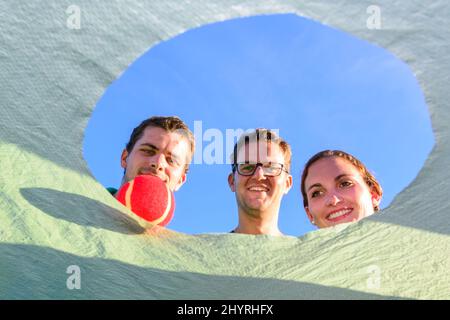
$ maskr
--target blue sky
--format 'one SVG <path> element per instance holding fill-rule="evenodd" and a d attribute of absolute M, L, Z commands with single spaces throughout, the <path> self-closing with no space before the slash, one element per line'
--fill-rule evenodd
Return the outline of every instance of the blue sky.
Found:
<path fill-rule="evenodd" d="M 387 207 L 396 195 L 414 179 L 432 148 L 434 140 L 427 108 L 420 87 L 408 66 L 385 50 L 343 32 L 291 14 L 249 17 L 217 23 L 191 30 L 151 48 L 128 67 L 119 78 L 108 87 L 96 106 L 85 133 L 84 156 L 94 177 L 105 186 L 119 187 L 123 172 L 120 163 L 120 155 L 133 128 L 143 120 L 153 115 L 179 115 L 193 131 L 195 121 L 202 121 L 202 132 L 196 132 L 197 156 L 204 159 L 205 153 L 209 153 L 214 139 L 204 135 L 210 128 L 225 135 L 226 130 L 261 128 L 279 129 L 279 134 L 290 143 L 293 151 L 292 168 L 294 186 L 282 201 L 279 224 L 281 231 L 289 235 L 298 236 L 315 229 L 306 218 L 300 193 L 300 175 L 304 164 L 310 156 L 324 149 L 340 149 L 352 153 L 365 163 L 378 179 L 384 190 L 381 208 Z M 231 167 L 227 164 L 202 164 L 191 164 L 186 184 L 176 194 L 176 209 L 174 217 L 168 228 L 191 234 L 228 232 L 237 225 L 237 209 L 234 195 L 228 188 L 227 177 Z M 223 149 L 223 163 L 229 157 Z"/>

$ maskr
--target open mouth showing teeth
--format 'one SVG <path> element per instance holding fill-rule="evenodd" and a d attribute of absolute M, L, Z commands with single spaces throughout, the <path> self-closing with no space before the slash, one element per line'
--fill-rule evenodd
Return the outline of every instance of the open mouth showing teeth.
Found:
<path fill-rule="evenodd" d="M 269 191 L 268 190 L 268 188 L 262 187 L 251 187 L 247 189 L 250 191 L 265 192 Z"/>
<path fill-rule="evenodd" d="M 346 217 L 351 213 L 353 209 L 343 209 L 336 212 L 334 212 L 328 215 L 327 218 L 329 220 L 341 219 Z"/>

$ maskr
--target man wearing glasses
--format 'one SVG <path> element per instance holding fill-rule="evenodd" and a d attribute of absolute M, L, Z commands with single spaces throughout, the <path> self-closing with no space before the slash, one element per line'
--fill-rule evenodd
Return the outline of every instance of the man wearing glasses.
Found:
<path fill-rule="evenodd" d="M 231 191 L 235 193 L 238 209 L 239 225 L 231 232 L 249 234 L 282 235 L 278 227 L 278 218 L 280 205 L 283 195 L 288 193 L 292 185 L 292 177 L 289 173 L 291 158 L 291 150 L 289 144 L 271 131 L 266 129 L 257 129 L 251 133 L 244 134 L 235 145 L 232 156 L 232 171 L 227 178 Z"/>

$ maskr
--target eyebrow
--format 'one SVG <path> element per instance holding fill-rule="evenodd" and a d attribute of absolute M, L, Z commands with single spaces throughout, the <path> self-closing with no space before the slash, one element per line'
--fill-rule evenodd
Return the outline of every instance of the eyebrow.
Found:
<path fill-rule="evenodd" d="M 153 149 L 159 150 L 156 146 L 149 143 L 144 143 L 138 146 L 141 147 L 149 147 Z"/>
<path fill-rule="evenodd" d="M 160 149 L 154 145 L 149 143 L 144 143 L 138 146 L 141 147 L 148 147 L 155 150 L 160 151 Z M 181 157 L 176 153 L 169 152 L 168 155 L 172 157 L 177 161 L 179 162 L 182 157 Z"/>
<path fill-rule="evenodd" d="M 319 183 L 315 183 L 317 184 L 313 184 L 313 185 L 309 187 L 307 191 L 309 192 L 312 188 L 316 187 L 320 187 L 323 186 Z"/>
<path fill-rule="evenodd" d="M 352 176 L 349 174 L 340 174 L 342 175 L 338 175 L 335 179 L 335 181 L 337 181 L 341 179 L 343 177 L 348 176 Z"/>
<path fill-rule="evenodd" d="M 335 177 L 334 181 L 338 181 L 343 177 L 348 176 L 352 176 L 349 174 L 341 174 L 336 177 Z M 309 187 L 307 191 L 309 192 L 312 188 L 316 187 L 320 187 L 323 186 L 319 183 L 316 183 Z"/>

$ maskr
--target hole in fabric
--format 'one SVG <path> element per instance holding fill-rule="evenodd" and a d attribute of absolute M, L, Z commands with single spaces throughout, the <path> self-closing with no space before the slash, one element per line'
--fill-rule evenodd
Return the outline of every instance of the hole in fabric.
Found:
<path fill-rule="evenodd" d="M 227 176 L 230 171 L 229 156 L 227 130 L 247 129 L 264 127 L 279 130 L 279 134 L 291 144 L 293 153 L 291 169 L 295 185 L 282 200 L 279 219 L 280 230 L 288 235 L 298 236 L 315 229 L 306 218 L 299 189 L 301 170 L 309 157 L 322 149 L 340 149 L 354 154 L 374 173 L 385 191 L 380 208 L 386 208 L 396 195 L 415 178 L 432 148 L 434 141 L 429 115 L 420 87 L 408 66 L 387 51 L 345 33 L 295 15 L 285 14 L 261 16 L 231 20 L 194 29 L 154 46 L 139 58 L 109 87 L 97 104 L 87 128 L 84 143 L 84 155 L 95 178 L 106 187 L 118 187 L 124 173 L 120 165 L 120 156 L 133 128 L 143 120 L 153 115 L 178 115 L 196 135 L 196 154 L 185 184 L 176 193 L 176 213 L 168 228 L 187 233 L 230 232 L 237 224 L 237 211 L 235 198 L 227 183 Z"/>

